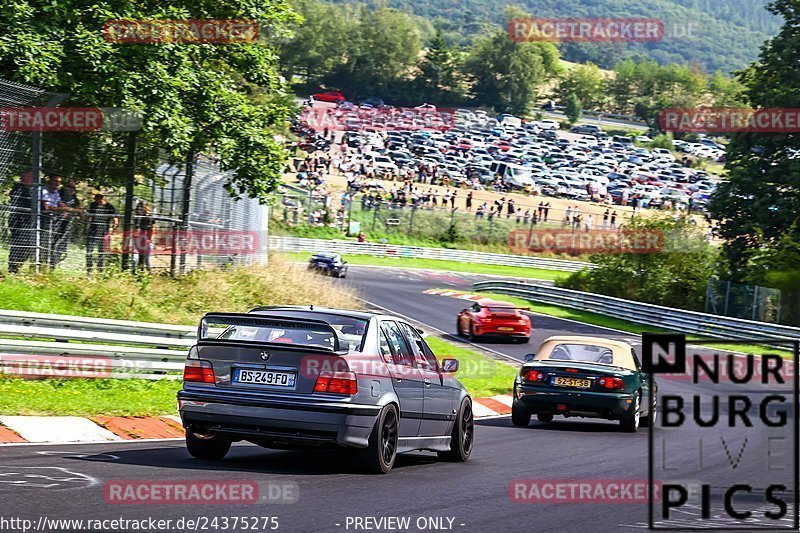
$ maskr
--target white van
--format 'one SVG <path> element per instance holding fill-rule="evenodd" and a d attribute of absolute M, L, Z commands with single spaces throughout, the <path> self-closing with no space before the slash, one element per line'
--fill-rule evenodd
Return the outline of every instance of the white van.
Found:
<path fill-rule="evenodd" d="M 535 182 L 532 176 L 532 169 L 517 164 L 501 161 L 494 161 L 491 165 L 490 169 L 494 175 L 500 175 L 503 182 L 513 187 L 522 189 L 534 186 Z"/>

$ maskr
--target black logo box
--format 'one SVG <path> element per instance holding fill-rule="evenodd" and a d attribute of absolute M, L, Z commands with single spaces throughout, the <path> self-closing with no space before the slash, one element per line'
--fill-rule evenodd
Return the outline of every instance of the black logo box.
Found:
<path fill-rule="evenodd" d="M 654 520 L 654 471 L 653 464 L 654 430 L 653 424 L 648 424 L 648 529 L 659 531 L 693 531 L 697 530 L 716 531 L 773 531 L 788 530 L 797 531 L 800 527 L 800 451 L 798 440 L 800 433 L 800 369 L 798 365 L 800 358 L 800 339 L 770 338 L 768 339 L 705 339 L 691 340 L 690 344 L 700 346 L 715 344 L 727 344 L 749 346 L 772 346 L 779 345 L 792 347 L 793 379 L 792 392 L 794 455 L 793 459 L 794 475 L 792 525 L 784 527 L 711 527 L 704 525 L 702 519 L 698 523 L 698 527 L 656 527 Z M 642 332 L 642 370 L 649 374 L 685 374 L 687 367 L 686 335 L 682 334 L 667 334 Z M 656 346 L 671 357 L 672 361 L 659 356 L 655 362 Z M 653 388 L 649 387 L 648 405 L 652 405 Z"/>

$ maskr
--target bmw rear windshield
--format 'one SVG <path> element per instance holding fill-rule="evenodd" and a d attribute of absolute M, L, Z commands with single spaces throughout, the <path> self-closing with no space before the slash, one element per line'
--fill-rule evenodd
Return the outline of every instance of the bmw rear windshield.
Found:
<path fill-rule="evenodd" d="M 244 318 L 231 316 L 207 317 L 202 320 L 200 340 L 224 340 L 315 347 L 338 351 L 359 351 L 367 328 L 368 320 L 361 318 L 336 314 L 295 311 L 280 311 L 279 313 L 261 314 L 256 313 L 250 314 Z"/>

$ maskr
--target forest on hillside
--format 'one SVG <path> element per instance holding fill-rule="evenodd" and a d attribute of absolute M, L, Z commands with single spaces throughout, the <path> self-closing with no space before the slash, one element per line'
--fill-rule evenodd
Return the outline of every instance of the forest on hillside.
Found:
<path fill-rule="evenodd" d="M 664 21 L 667 35 L 662 41 L 654 43 L 563 43 L 559 45 L 562 57 L 568 61 L 581 62 L 591 61 L 603 68 L 611 68 L 624 59 L 653 59 L 660 64 L 677 63 L 697 65 L 708 72 L 720 70 L 726 73 L 743 68 L 756 58 L 763 42 L 776 34 L 781 20 L 765 9 L 770 0 L 521 0 L 512 4 L 529 14 L 539 17 L 601 18 L 608 17 L 630 17 L 657 18 Z M 367 0 L 363 2 L 355 0 L 333 0 L 339 3 L 362 4 L 397 8 L 420 18 L 425 26 L 441 28 L 449 43 L 462 45 L 471 43 L 475 37 L 503 23 L 505 8 L 511 3 L 506 0 Z"/>

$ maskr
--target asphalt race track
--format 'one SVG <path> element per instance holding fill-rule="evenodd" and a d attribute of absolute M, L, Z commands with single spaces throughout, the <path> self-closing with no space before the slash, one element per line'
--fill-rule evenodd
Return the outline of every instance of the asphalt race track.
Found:
<path fill-rule="evenodd" d="M 389 531 L 448 530 L 474 532 L 524 531 L 593 532 L 647 530 L 648 511 L 646 503 L 536 503 L 512 501 L 510 489 L 514 480 L 595 480 L 646 481 L 648 432 L 644 427 L 636 434 L 621 433 L 616 422 L 558 418 L 547 426 L 533 420 L 528 428 L 512 427 L 509 416 L 477 421 L 473 456 L 466 464 L 439 463 L 433 454 L 419 453 L 400 457 L 389 476 L 362 475 L 347 452 L 271 451 L 247 444 L 236 444 L 223 464 L 192 460 L 179 441 L 46 446 L 32 445 L 0 447 L 0 503 L 3 515 L 38 520 L 43 515 L 50 519 L 152 518 L 205 520 L 207 532 L 224 529 L 210 527 L 212 517 L 228 517 L 228 531 L 245 531 L 231 527 L 231 517 L 277 517 L 279 531 Z M 354 286 L 362 299 L 454 335 L 456 313 L 465 306 L 463 300 L 421 293 L 424 289 L 449 287 L 466 290 L 482 276 L 359 267 L 351 267 L 347 279 L 335 281 Z M 292 489 L 295 503 L 272 503 L 212 505 L 132 505 L 108 503 L 104 495 L 107 482 L 120 480 L 153 482 L 236 480 Z M 532 320 L 535 333 L 530 345 L 494 343 L 485 346 L 520 360 L 547 336 L 564 333 L 606 336 L 636 341 L 635 336 L 535 314 Z M 767 483 L 765 469 L 749 456 L 759 448 L 744 448 L 736 441 L 727 454 L 708 454 L 701 470 L 724 469 L 732 456 L 740 458 L 738 474 L 757 487 Z M 708 393 L 702 383 L 661 380 L 662 391 Z M 680 512 L 685 526 L 697 525 L 701 511 L 697 505 L 687 505 Z M 705 526 L 730 527 L 719 507 L 713 509 L 711 519 L 701 522 Z M 407 528 L 396 522 L 373 522 L 366 518 L 385 519 L 391 516 L 411 519 Z M 691 463 L 696 458 L 687 451 L 678 457 L 678 462 Z M 792 523 L 767 521 L 763 526 L 786 526 Z M 711 495 L 717 499 L 723 486 L 712 486 Z M 173 526 L 165 531 L 204 530 L 200 527 L 177 529 Z M 255 531 L 269 531 L 259 526 Z"/>

